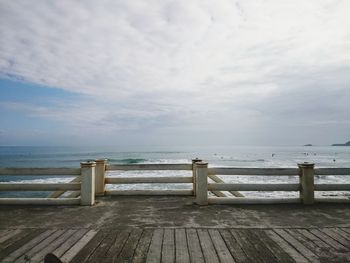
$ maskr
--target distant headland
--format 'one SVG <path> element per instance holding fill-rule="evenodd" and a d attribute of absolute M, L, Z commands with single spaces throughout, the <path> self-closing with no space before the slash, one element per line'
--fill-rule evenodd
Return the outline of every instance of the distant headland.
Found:
<path fill-rule="evenodd" d="M 344 144 L 332 144 L 332 146 L 350 146 L 350 141 L 349 141 Z"/>

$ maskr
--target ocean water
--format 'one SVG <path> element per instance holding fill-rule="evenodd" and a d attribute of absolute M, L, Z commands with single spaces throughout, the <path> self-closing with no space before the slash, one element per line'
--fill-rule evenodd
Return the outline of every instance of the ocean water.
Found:
<path fill-rule="evenodd" d="M 204 147 L 161 149 L 153 149 L 126 151 L 120 151 L 113 149 L 103 149 L 83 147 L 79 148 L 73 147 L 0 147 L 0 167 L 79 167 L 81 162 L 103 158 L 107 158 L 109 164 L 159 163 L 190 163 L 191 159 L 199 158 L 208 162 L 210 167 L 297 167 L 297 163 L 308 162 L 314 162 L 316 167 L 345 167 L 350 168 L 350 147 L 333 146 L 317 147 L 251 147 L 233 146 L 231 147 Z M 298 183 L 298 178 L 293 176 L 287 177 L 233 176 L 222 176 L 223 181 L 235 183 Z M 0 182 L 11 182 L 15 183 L 26 182 L 67 182 L 74 178 L 60 177 L 14 176 L 0 176 Z M 191 173 L 187 171 L 130 171 L 126 172 L 110 172 L 108 176 L 187 176 Z M 107 185 L 107 188 L 124 189 L 161 189 L 168 188 L 183 189 L 190 188 L 191 184 L 140 184 L 138 185 Z M 325 176 L 316 178 L 316 183 L 350 183 L 350 176 Z M 297 192 L 245 192 L 250 196 L 276 197 L 281 196 L 298 196 Z M 49 192 L 0 192 L 0 196 L 46 196 Z M 350 196 L 348 192 L 321 192 L 317 195 L 328 196 Z"/>

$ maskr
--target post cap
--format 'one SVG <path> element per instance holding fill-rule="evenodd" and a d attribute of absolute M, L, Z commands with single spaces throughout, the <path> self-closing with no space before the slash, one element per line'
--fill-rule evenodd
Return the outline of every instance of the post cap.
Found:
<path fill-rule="evenodd" d="M 198 158 L 194 158 L 196 159 L 192 159 L 192 163 L 195 163 L 202 162 L 202 160 Z"/>
<path fill-rule="evenodd" d="M 107 163 L 108 159 L 102 159 L 104 158 L 100 159 L 97 159 L 95 160 L 96 164 L 103 164 Z"/>
<path fill-rule="evenodd" d="M 314 163 L 305 162 L 303 163 L 298 163 L 298 167 L 301 168 L 314 168 L 315 163 L 314 165 Z"/>
<path fill-rule="evenodd" d="M 198 167 L 207 167 L 208 166 L 208 162 L 207 162 L 199 161 L 201 162 L 197 162 L 194 164 Z"/>
<path fill-rule="evenodd" d="M 88 162 L 83 162 L 79 163 L 81 164 L 81 167 L 95 167 L 96 166 L 96 162 L 94 161 L 86 161 Z"/>

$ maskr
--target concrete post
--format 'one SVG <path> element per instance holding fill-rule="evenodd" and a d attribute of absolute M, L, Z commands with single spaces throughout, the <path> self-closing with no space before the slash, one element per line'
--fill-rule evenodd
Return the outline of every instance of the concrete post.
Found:
<path fill-rule="evenodd" d="M 206 162 L 197 162 L 196 164 L 195 162 L 196 180 L 196 203 L 200 205 L 208 205 L 208 163 Z"/>
<path fill-rule="evenodd" d="M 203 161 L 197 158 L 193 159 L 192 160 L 192 169 L 193 185 L 193 196 L 196 196 L 196 172 L 195 167 L 196 169 L 195 163 L 201 162 Z"/>
<path fill-rule="evenodd" d="M 95 202 L 95 172 L 96 162 L 92 161 L 88 161 L 90 162 L 85 162 L 81 163 L 81 174 L 82 178 L 81 185 L 81 205 L 93 205 Z"/>
<path fill-rule="evenodd" d="M 99 160 L 95 160 L 96 164 L 95 184 L 95 195 L 98 196 L 102 196 L 104 195 L 105 187 L 105 170 L 107 162 L 107 160 L 105 159 L 97 159 Z"/>
<path fill-rule="evenodd" d="M 301 188 L 300 193 L 300 197 L 304 205 L 305 204 L 313 204 L 314 202 L 314 163 L 310 163 L 304 162 L 306 163 L 302 163 L 298 164 L 299 169 L 300 185 Z"/>

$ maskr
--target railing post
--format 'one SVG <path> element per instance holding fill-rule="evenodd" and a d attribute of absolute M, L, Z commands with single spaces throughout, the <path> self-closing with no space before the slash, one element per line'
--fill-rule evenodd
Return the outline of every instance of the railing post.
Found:
<path fill-rule="evenodd" d="M 105 172 L 107 161 L 106 159 L 97 159 L 99 160 L 95 160 L 96 164 L 95 183 L 95 194 L 96 196 L 100 196 L 104 195 L 105 187 Z"/>
<path fill-rule="evenodd" d="M 197 158 L 193 159 L 192 160 L 192 170 L 193 186 L 193 196 L 196 196 L 196 168 L 195 163 L 201 162 L 203 161 Z"/>
<path fill-rule="evenodd" d="M 196 180 L 196 203 L 200 205 L 208 205 L 208 163 L 206 162 L 197 162 L 196 164 L 195 162 Z"/>
<path fill-rule="evenodd" d="M 298 164 L 299 169 L 300 187 L 300 197 L 304 205 L 305 204 L 313 204 L 314 202 L 314 163 L 310 163 L 304 162 L 306 163 L 302 163 Z"/>
<path fill-rule="evenodd" d="M 85 162 L 81 163 L 81 175 L 82 179 L 81 184 L 81 205 L 93 205 L 95 202 L 95 172 L 96 162 L 92 161 L 88 161 L 90 162 Z"/>

